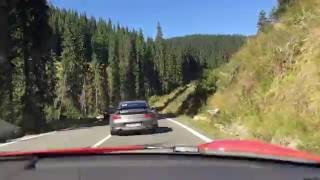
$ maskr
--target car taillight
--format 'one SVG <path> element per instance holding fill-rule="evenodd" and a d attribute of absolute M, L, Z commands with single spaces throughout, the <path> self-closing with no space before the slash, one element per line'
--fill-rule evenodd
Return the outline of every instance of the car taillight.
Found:
<path fill-rule="evenodd" d="M 121 119 L 121 116 L 116 114 L 115 114 L 111 116 L 111 118 L 113 121 Z"/>
<path fill-rule="evenodd" d="M 144 114 L 144 118 L 155 118 L 155 115 L 151 113 L 147 113 L 149 114 Z"/>

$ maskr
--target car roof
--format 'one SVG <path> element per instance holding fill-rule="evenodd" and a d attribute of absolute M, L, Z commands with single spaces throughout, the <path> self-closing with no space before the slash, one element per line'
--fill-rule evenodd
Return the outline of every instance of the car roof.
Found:
<path fill-rule="evenodd" d="M 118 104 L 123 104 L 136 103 L 146 103 L 147 105 L 147 101 L 143 100 L 136 100 L 132 101 L 123 101 Z"/>

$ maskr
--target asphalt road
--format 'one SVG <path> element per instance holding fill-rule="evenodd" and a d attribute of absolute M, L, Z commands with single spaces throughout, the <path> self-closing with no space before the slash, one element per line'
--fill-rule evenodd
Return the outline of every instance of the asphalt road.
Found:
<path fill-rule="evenodd" d="M 110 136 L 109 126 L 101 126 L 82 128 L 78 129 L 57 131 L 31 136 L 27 136 L 8 143 L 0 144 L 0 151 L 25 151 L 40 150 L 61 149 L 70 148 L 93 147 L 107 147 L 114 146 L 137 145 L 196 145 L 210 141 L 210 139 L 187 127 L 176 122 L 175 120 L 164 119 L 159 121 L 159 127 L 155 134 L 130 134 L 122 136 Z"/>

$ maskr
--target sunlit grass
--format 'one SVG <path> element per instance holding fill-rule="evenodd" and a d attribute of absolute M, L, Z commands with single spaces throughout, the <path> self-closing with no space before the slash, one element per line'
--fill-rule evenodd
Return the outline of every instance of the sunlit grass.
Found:
<path fill-rule="evenodd" d="M 219 108 L 221 112 L 215 121 L 231 127 L 235 124 L 243 125 L 247 129 L 248 134 L 247 138 L 252 138 L 259 139 L 286 146 L 320 153 L 320 69 L 320 19 L 315 17 L 320 17 L 320 2 L 315 0 L 300 0 L 298 4 L 290 8 L 288 12 L 268 31 L 260 34 L 256 37 L 249 40 L 247 44 L 233 58 L 230 63 L 216 70 L 218 91 L 208 99 L 207 109 L 214 108 Z M 209 129 L 213 128 L 209 125 L 199 125 Z"/>
<path fill-rule="evenodd" d="M 202 133 L 212 139 L 225 139 L 234 137 L 220 130 L 211 123 L 212 122 L 206 121 L 196 121 L 192 119 L 192 118 L 188 116 L 182 115 L 177 118 L 178 121 L 184 124 L 193 128 L 201 133 Z"/>
<path fill-rule="evenodd" d="M 188 87 L 180 94 L 174 99 L 164 108 L 162 112 L 165 113 L 176 114 L 180 113 L 183 104 L 187 99 L 188 101 L 188 97 L 195 93 L 196 89 L 196 84 L 194 83 L 192 83 L 186 86 Z"/>
<path fill-rule="evenodd" d="M 199 120 L 186 116 L 180 116 L 178 120 L 199 130 L 214 139 L 225 138 L 257 139 L 294 148 L 320 153 L 320 47 L 320 2 L 315 0 L 300 0 L 297 4 L 289 9 L 268 31 L 260 33 L 255 37 L 250 39 L 247 43 L 232 59 L 229 63 L 215 70 L 211 74 L 217 81 L 218 91 L 207 99 L 207 104 L 200 109 L 198 116 L 202 116 L 206 120 Z M 181 106 L 196 89 L 191 86 L 184 89 L 180 88 L 168 95 L 151 99 L 156 105 L 163 108 L 163 112 L 168 113 L 179 114 Z M 217 116 L 208 116 L 207 110 L 219 108 L 220 112 Z"/>
<path fill-rule="evenodd" d="M 161 110 L 163 109 L 172 101 L 179 95 L 187 88 L 187 86 L 183 86 L 176 89 L 169 94 L 161 96 L 154 96 L 150 97 L 148 101 L 149 101 L 150 106 L 154 107 Z"/>

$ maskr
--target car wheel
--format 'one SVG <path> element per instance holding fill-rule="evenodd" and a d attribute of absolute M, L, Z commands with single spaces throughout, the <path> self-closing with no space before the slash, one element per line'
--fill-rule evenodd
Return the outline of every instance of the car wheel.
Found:
<path fill-rule="evenodd" d="M 157 126 L 155 126 L 154 128 L 153 126 L 152 133 L 156 133 L 157 131 Z"/>
<path fill-rule="evenodd" d="M 111 135 L 116 135 L 117 134 L 116 131 L 115 131 L 111 129 L 110 132 Z"/>
<path fill-rule="evenodd" d="M 153 134 L 155 132 L 155 128 L 153 127 L 149 129 L 147 129 L 142 131 L 142 133 L 147 134 Z"/>
<path fill-rule="evenodd" d="M 151 130 L 152 133 L 156 133 L 158 128 L 158 124 L 155 124 Z"/>

